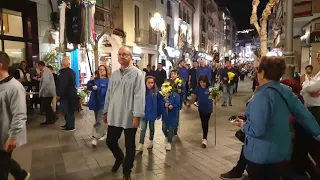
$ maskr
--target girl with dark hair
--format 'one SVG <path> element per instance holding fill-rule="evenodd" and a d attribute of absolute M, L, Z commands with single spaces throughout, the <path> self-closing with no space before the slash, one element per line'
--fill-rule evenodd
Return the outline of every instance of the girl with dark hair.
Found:
<path fill-rule="evenodd" d="M 195 93 L 190 101 L 188 106 L 190 106 L 190 104 L 193 104 L 198 98 L 198 109 L 201 121 L 203 133 L 202 143 L 202 147 L 205 148 L 206 148 L 207 144 L 207 138 L 209 126 L 209 120 L 211 115 L 213 111 L 213 103 L 211 99 L 209 99 L 209 89 L 211 88 L 209 80 L 207 76 L 205 75 L 201 75 L 198 80 L 198 85 L 196 89 Z"/>
<path fill-rule="evenodd" d="M 24 86 L 29 88 L 28 86 L 30 85 L 31 81 L 31 75 L 29 69 L 28 69 L 26 61 L 21 61 L 20 65 L 16 72 L 15 78 Z"/>
<path fill-rule="evenodd" d="M 147 128 L 148 123 L 150 132 L 149 138 L 150 142 L 149 141 L 148 149 L 152 149 L 153 147 L 153 143 L 155 128 L 154 130 L 155 124 L 155 120 L 160 118 L 160 112 L 158 104 L 160 95 L 159 95 L 155 82 L 155 78 L 152 76 L 147 76 L 145 80 L 146 87 L 145 106 L 145 115 L 141 122 L 140 143 L 139 141 L 140 145 L 137 147 L 137 151 L 142 152 L 143 150 L 145 136 Z"/>
<path fill-rule="evenodd" d="M 92 146 L 94 147 L 96 146 L 98 141 L 96 140 L 103 138 L 105 134 L 105 124 L 103 120 L 104 115 L 103 110 L 109 82 L 108 73 L 106 66 L 102 65 L 100 65 L 98 69 L 98 73 L 96 73 L 96 78 L 92 77 L 91 76 L 91 80 L 87 83 L 87 87 L 91 92 L 90 98 L 88 104 L 89 109 L 94 111 L 96 121 L 93 127 L 93 133 Z"/>

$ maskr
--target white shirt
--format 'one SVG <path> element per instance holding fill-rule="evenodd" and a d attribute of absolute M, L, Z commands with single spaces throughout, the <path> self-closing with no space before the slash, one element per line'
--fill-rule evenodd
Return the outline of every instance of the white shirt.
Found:
<path fill-rule="evenodd" d="M 305 103 L 307 107 L 320 106 L 320 96 L 316 97 L 311 97 L 309 93 L 316 92 L 320 93 L 320 71 L 312 78 L 308 78 L 306 75 L 306 79 L 305 81 L 302 85 L 302 93 Z"/>

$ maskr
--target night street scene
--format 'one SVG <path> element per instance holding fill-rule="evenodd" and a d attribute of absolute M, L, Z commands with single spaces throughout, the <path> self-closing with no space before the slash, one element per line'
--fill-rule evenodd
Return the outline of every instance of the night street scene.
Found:
<path fill-rule="evenodd" d="M 221 180 L 320 180 L 320 0 L 0 0 L 0 180 Z"/>

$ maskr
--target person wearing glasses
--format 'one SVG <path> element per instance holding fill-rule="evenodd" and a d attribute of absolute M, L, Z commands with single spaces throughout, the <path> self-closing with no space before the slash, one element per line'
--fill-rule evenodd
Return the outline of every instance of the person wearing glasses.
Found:
<path fill-rule="evenodd" d="M 136 131 L 140 124 L 140 120 L 144 117 L 145 107 L 145 95 L 146 89 L 145 87 L 144 76 L 141 70 L 134 66 L 132 60 L 132 53 L 129 47 L 124 46 L 119 49 L 118 54 L 118 61 L 121 67 L 113 72 L 109 81 L 107 93 L 105 100 L 104 113 L 104 121 L 108 124 L 107 137 L 107 145 L 113 154 L 116 160 L 112 168 L 112 172 L 117 172 L 120 166 L 123 165 L 123 180 L 131 180 L 131 171 L 134 162 L 136 149 L 135 141 Z M 126 155 L 120 148 L 118 142 L 123 131 L 125 135 L 125 139 Z"/>

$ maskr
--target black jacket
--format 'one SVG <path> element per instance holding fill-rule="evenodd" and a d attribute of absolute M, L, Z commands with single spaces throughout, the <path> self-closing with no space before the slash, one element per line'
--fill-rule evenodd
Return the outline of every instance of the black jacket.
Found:
<path fill-rule="evenodd" d="M 57 81 L 57 96 L 59 96 L 61 100 L 66 100 L 70 103 L 72 103 L 72 104 L 77 102 L 77 93 L 75 77 L 75 73 L 72 69 L 68 68 L 65 68 L 60 70 Z"/>
<path fill-rule="evenodd" d="M 159 88 L 161 87 L 164 82 L 167 78 L 167 74 L 165 70 L 163 68 L 161 71 L 157 70 L 153 72 L 154 76 L 156 79 L 156 84 L 158 87 Z"/>

